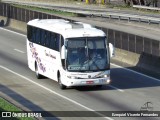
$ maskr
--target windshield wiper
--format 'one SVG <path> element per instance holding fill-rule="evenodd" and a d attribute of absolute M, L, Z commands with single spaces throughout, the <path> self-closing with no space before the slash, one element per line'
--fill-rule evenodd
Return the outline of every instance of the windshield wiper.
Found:
<path fill-rule="evenodd" d="M 100 69 L 97 64 L 96 64 L 94 60 L 93 61 L 94 66 L 95 65 L 98 70 L 100 70 Z"/>

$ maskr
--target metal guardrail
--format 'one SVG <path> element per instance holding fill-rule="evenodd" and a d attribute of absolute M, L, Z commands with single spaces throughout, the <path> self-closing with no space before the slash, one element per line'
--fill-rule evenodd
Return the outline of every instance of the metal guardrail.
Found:
<path fill-rule="evenodd" d="M 159 24 L 160 27 L 160 16 L 159 18 L 157 17 L 147 16 L 131 14 L 122 13 L 122 12 L 113 11 L 109 10 L 110 11 L 104 10 L 104 12 L 101 11 L 103 10 L 96 10 L 88 9 L 78 8 L 76 11 L 75 7 L 71 8 L 73 7 L 57 6 L 49 5 L 37 3 L 23 2 L 17 2 L 11 1 L 8 3 L 11 3 L 25 5 L 37 7 L 48 9 L 52 9 L 53 10 L 69 12 L 74 13 L 85 16 L 96 17 L 107 18 L 111 19 L 126 20 L 129 22 L 131 21 L 138 22 L 142 22 L 150 24 Z M 133 7 L 139 7 L 137 6 L 133 5 L 135 6 Z"/>
<path fill-rule="evenodd" d="M 157 24 L 159 24 L 160 26 L 160 18 L 150 17 L 146 16 L 134 15 L 128 14 L 114 13 L 108 13 L 106 14 L 100 14 L 102 15 L 96 14 L 91 15 L 93 16 L 97 16 L 105 18 L 106 18 L 106 17 L 110 19 L 114 18 L 112 19 L 124 20 L 128 20 L 128 22 L 132 21 L 143 22 L 150 24 L 152 23 Z"/>
<path fill-rule="evenodd" d="M 150 10 L 160 11 L 160 8 L 155 7 L 151 7 L 138 5 L 133 5 L 133 8 L 143 9 Z"/>

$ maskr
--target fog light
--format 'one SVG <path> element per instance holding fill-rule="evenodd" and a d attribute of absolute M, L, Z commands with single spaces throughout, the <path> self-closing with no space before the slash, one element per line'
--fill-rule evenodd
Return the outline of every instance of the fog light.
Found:
<path fill-rule="evenodd" d="M 112 81 L 110 79 L 106 81 L 108 84 Z"/>

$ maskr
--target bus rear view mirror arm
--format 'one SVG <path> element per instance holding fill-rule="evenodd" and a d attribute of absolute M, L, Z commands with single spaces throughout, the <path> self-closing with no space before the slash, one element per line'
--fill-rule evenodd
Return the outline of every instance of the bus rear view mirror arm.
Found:
<path fill-rule="evenodd" d="M 65 47 L 64 44 L 61 49 L 61 59 L 65 59 L 66 58 L 66 54 Z"/>
<path fill-rule="evenodd" d="M 115 56 L 115 49 L 113 45 L 114 44 L 109 43 L 109 47 L 110 57 L 111 58 Z"/>

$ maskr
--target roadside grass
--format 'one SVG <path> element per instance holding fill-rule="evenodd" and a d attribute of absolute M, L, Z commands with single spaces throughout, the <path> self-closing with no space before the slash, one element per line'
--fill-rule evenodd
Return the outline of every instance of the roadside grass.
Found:
<path fill-rule="evenodd" d="M 52 10 L 50 9 L 37 7 L 24 5 L 18 5 L 14 4 L 12 5 L 18 8 L 21 8 L 30 10 L 42 12 L 46 13 L 59 15 L 71 17 L 76 17 L 79 16 L 75 13 L 66 12 L 57 10 Z"/>
<path fill-rule="evenodd" d="M 4 99 L 0 97 L 0 112 L 21 112 L 22 110 L 18 108 Z M 34 120 L 34 118 L 23 118 L 17 117 L 19 118 L 14 117 L 16 118 L 0 118 L 0 120 Z"/>

